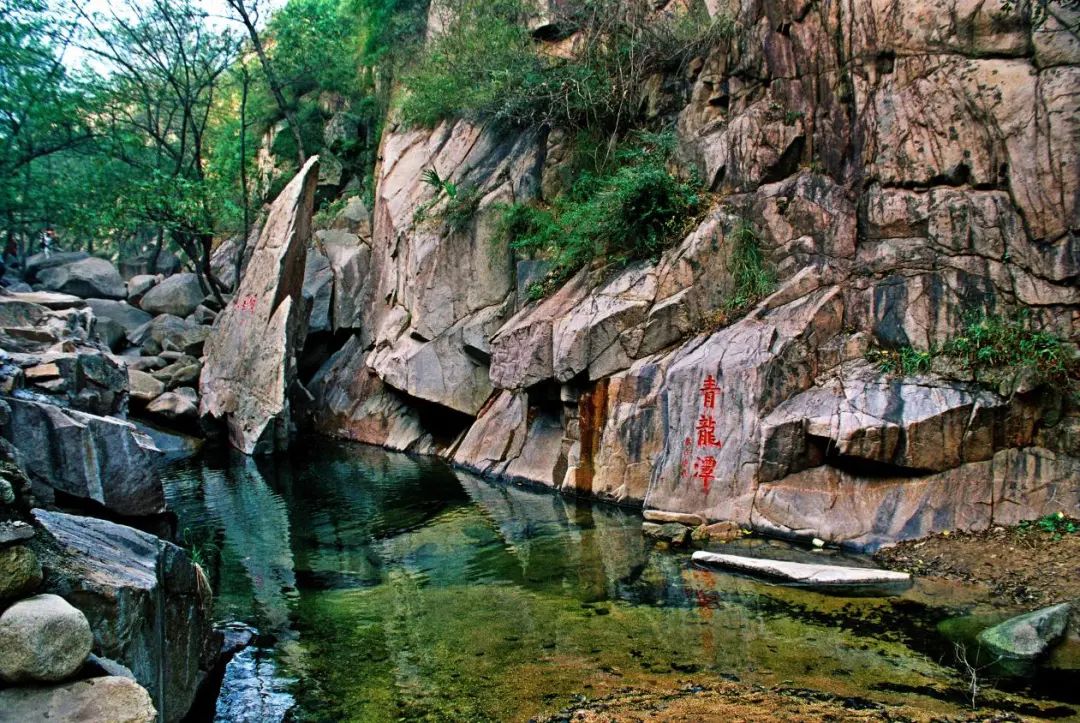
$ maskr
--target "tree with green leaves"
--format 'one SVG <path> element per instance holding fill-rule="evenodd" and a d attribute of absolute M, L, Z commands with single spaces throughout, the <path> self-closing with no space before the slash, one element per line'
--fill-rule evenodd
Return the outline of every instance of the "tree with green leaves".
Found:
<path fill-rule="evenodd" d="M 189 0 L 129 0 L 106 18 L 78 10 L 88 33 L 83 48 L 108 69 L 94 90 L 97 103 L 93 124 L 99 136 L 98 151 L 113 160 L 120 160 L 129 170 L 128 180 L 117 190 L 117 223 L 131 233 L 147 227 L 157 228 L 159 241 L 167 237 L 189 257 L 207 291 L 219 297 L 224 288 L 209 269 L 219 198 L 218 189 L 206 178 L 207 138 L 215 98 L 225 73 L 237 57 L 238 41 L 230 32 L 212 29 L 203 13 Z"/>
<path fill-rule="evenodd" d="M 63 58 L 73 39 L 74 27 L 51 14 L 44 0 L 0 0 L 0 215 L 4 223 L 6 240 L 18 241 L 24 255 L 29 241 L 40 228 L 55 222 L 37 191 L 39 171 L 53 156 L 79 147 L 90 140 L 92 132 L 79 111 L 83 98 L 80 90 L 67 74 Z"/>

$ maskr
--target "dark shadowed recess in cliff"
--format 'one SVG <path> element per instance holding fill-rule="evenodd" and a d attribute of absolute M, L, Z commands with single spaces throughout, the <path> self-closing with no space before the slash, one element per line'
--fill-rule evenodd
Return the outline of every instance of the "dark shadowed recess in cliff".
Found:
<path fill-rule="evenodd" d="M 475 420 L 472 416 L 449 408 L 442 405 L 406 395 L 402 393 L 398 393 L 402 400 L 416 411 L 422 428 L 429 433 L 439 448 L 447 448 L 460 437 L 471 425 Z"/>
<path fill-rule="evenodd" d="M 342 348 L 352 335 L 352 330 L 341 330 L 337 332 L 325 331 L 310 333 L 306 336 L 303 348 L 298 357 L 298 378 L 303 385 L 307 387 L 316 373 L 331 356 Z"/>
<path fill-rule="evenodd" d="M 545 416 L 561 421 L 563 405 L 560 394 L 560 385 L 553 380 L 546 380 L 530 387 L 526 390 L 528 402 L 529 418 L 530 422 L 538 416 Z"/>
<path fill-rule="evenodd" d="M 886 479 L 919 477 L 934 473 L 934 470 L 918 468 L 839 453 L 835 448 L 833 439 L 809 435 L 807 439 L 807 447 L 805 459 L 806 467 L 826 465 L 855 476 L 870 479 Z M 897 445 L 897 452 L 905 450 L 905 445 L 902 443 Z"/>

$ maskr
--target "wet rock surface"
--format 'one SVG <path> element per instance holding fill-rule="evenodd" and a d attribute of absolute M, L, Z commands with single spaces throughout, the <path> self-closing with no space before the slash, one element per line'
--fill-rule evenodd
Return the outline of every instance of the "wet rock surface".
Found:
<path fill-rule="evenodd" d="M 1007 658 L 1034 659 L 1043 654 L 1062 637 L 1068 624 L 1071 604 L 1063 603 L 1052 607 L 1044 608 L 1012 618 L 981 632 L 978 639 L 993 654 Z"/>

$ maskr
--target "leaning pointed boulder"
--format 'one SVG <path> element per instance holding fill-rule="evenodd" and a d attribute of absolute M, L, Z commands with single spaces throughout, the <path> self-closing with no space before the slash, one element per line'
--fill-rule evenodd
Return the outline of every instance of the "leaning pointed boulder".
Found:
<path fill-rule="evenodd" d="M 318 157 L 310 159 L 274 202 L 234 298 L 217 318 L 205 347 L 206 359 L 200 382 L 200 414 L 226 421 L 232 446 L 248 454 L 287 447 L 290 424 L 288 393 L 296 377 L 296 354 L 305 336 L 306 316 L 302 294 L 307 246 L 310 238 L 314 193 L 318 175 Z"/>

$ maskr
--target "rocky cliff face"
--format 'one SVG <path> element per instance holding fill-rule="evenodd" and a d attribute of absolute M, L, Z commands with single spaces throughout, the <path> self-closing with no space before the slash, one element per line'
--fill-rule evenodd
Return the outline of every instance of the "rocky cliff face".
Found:
<path fill-rule="evenodd" d="M 461 121 L 428 131 L 393 129 L 385 137 L 370 235 L 356 240 L 367 266 L 342 287 L 362 312 L 356 335 L 315 377 L 314 425 L 323 432 L 400 449 L 434 451 L 477 471 L 671 512 L 691 513 L 774 532 L 866 547 L 946 529 L 975 529 L 1054 511 L 1080 512 L 1080 417 L 1065 395 L 1019 382 L 995 389 L 937 367 L 914 376 L 883 375 L 866 357 L 873 346 L 935 349 L 957 334 L 972 315 L 1028 313 L 1033 323 L 1076 345 L 1080 332 L 1080 42 L 1053 18 L 1034 29 L 1003 2 L 866 0 L 813 3 L 804 0 L 714 1 L 709 11 L 733 16 L 737 31 L 670 84 L 682 159 L 694 164 L 715 193 L 715 205 L 693 232 L 657 260 L 616 269 L 584 270 L 540 303 L 525 298 L 531 264 L 493 241 L 494 203 L 543 197 L 563 157 L 556 133 L 506 137 Z M 753 222 L 778 276 L 778 289 L 740 320 L 718 329 L 715 311 L 734 284 L 727 264 L 740 220 Z M 467 226 L 456 230 L 415 217 L 435 192 L 420 179 L 427 168 L 480 192 L 479 208 Z"/>

